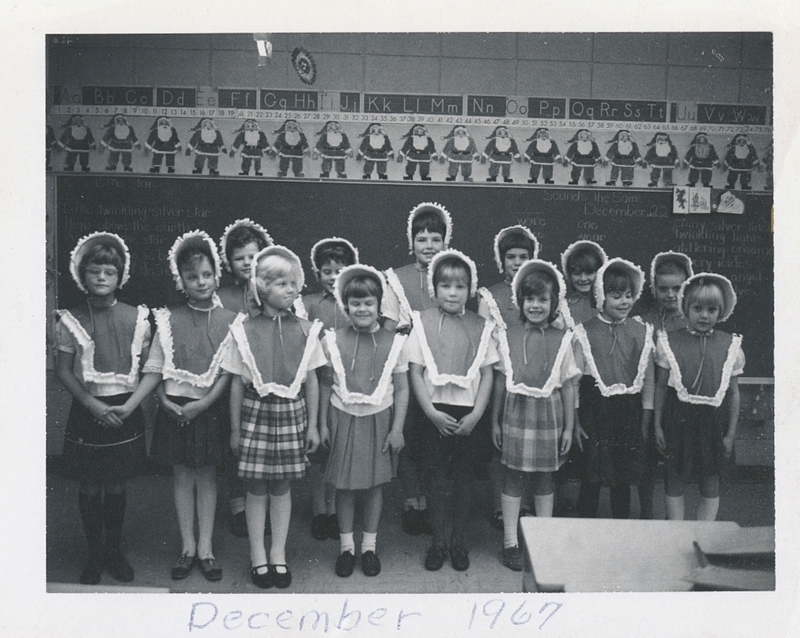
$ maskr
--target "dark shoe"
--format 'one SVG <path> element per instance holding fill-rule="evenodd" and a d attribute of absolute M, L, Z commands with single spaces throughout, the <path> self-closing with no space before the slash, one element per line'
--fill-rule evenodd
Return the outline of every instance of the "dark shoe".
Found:
<path fill-rule="evenodd" d="M 446 176 L 446 181 L 455 181 L 456 179 L 456 177 L 454 176 L 448 176 L 447 178 Z"/>
<path fill-rule="evenodd" d="M 381 570 L 381 565 L 377 555 L 374 551 L 370 550 L 369 551 L 363 552 L 361 556 L 361 568 L 364 575 L 370 577 L 377 576 Z"/>
<path fill-rule="evenodd" d="M 495 511 L 492 518 L 492 526 L 498 530 L 503 531 L 504 525 L 502 511 Z"/>
<path fill-rule="evenodd" d="M 378 178 L 382 180 L 386 180 L 388 179 L 388 175 L 384 174 L 380 174 L 379 173 Z"/>
<path fill-rule="evenodd" d="M 473 178 L 471 177 L 464 177 L 463 180 L 465 182 L 473 182 Z"/>
<path fill-rule="evenodd" d="M 571 185 L 577 185 L 578 183 L 578 181 L 576 180 L 570 180 L 568 183 Z"/>
<path fill-rule="evenodd" d="M 230 530 L 233 535 L 239 537 L 244 538 L 248 538 L 248 531 L 245 512 L 243 511 L 231 515 L 230 524 Z"/>
<path fill-rule="evenodd" d="M 212 582 L 216 582 L 222 580 L 222 570 L 215 558 L 207 558 L 199 561 L 201 571 L 206 580 Z"/>
<path fill-rule="evenodd" d="M 250 574 L 252 583 L 261 589 L 270 589 L 274 584 L 272 571 L 269 565 L 264 564 L 257 566 L 251 567 Z M 261 573 L 257 571 L 262 568 L 267 568 L 267 572 Z"/>
<path fill-rule="evenodd" d="M 497 178 L 495 177 L 489 177 L 485 180 L 488 182 L 496 182 Z"/>
<path fill-rule="evenodd" d="M 80 575 L 80 583 L 86 585 L 96 585 L 100 583 L 103 569 L 102 555 L 95 554 L 90 556 Z"/>
<path fill-rule="evenodd" d="M 192 172 L 192 174 L 200 174 L 202 171 L 202 169 L 193 169 Z"/>
<path fill-rule="evenodd" d="M 288 565 L 269 565 L 269 570 L 272 574 L 273 582 L 276 588 L 283 589 L 287 588 L 291 585 L 292 579 L 291 572 L 289 572 Z M 277 572 L 275 567 L 286 567 L 286 572 Z"/>
<path fill-rule="evenodd" d="M 248 175 L 249 172 L 247 171 L 240 171 L 239 174 L 240 176 L 244 176 Z"/>
<path fill-rule="evenodd" d="M 606 186 L 614 186 L 616 182 L 614 181 L 607 181 L 606 184 Z"/>
<path fill-rule="evenodd" d="M 354 570 L 356 559 L 352 551 L 348 550 L 341 553 L 337 559 L 335 565 L 335 572 L 337 576 L 344 578 L 351 576 Z"/>
<path fill-rule="evenodd" d="M 300 173 L 295 173 L 295 177 L 301 178 L 305 176 L 303 172 L 298 172 Z M 287 587 L 289 586 L 287 585 L 286 585 Z"/>
<path fill-rule="evenodd" d="M 263 176 L 263 172 L 261 171 L 255 171 L 254 174 L 256 176 Z"/>
<path fill-rule="evenodd" d="M 409 508 L 404 511 L 401 517 L 402 527 L 403 532 L 410 535 L 420 535 L 422 532 L 420 528 L 420 515 L 419 511 L 413 508 Z"/>
<path fill-rule="evenodd" d="M 657 182 L 649 182 L 648 185 L 648 187 L 655 187 L 657 186 Z"/>
<path fill-rule="evenodd" d="M 124 166 L 126 167 L 123 167 L 124 172 L 133 172 L 133 168 L 129 166 Z"/>
<path fill-rule="evenodd" d="M 523 555 L 521 549 L 517 546 L 504 548 L 501 553 L 501 561 L 504 566 L 513 571 L 520 572 L 523 568 Z"/>
<path fill-rule="evenodd" d="M 342 179 L 346 179 L 347 178 L 347 174 L 345 173 L 337 173 L 337 177 Z"/>
<path fill-rule="evenodd" d="M 434 546 L 430 547 L 427 552 L 424 565 L 426 570 L 433 571 L 437 571 L 441 569 L 447 554 L 447 549 L 443 547 Z"/>
<path fill-rule="evenodd" d="M 627 187 L 632 185 L 633 182 L 631 181 L 623 181 L 622 184 Z"/>
<path fill-rule="evenodd" d="M 87 167 L 82 167 L 82 171 L 85 172 L 90 172 L 90 167 L 86 166 Z"/>
<path fill-rule="evenodd" d="M 545 179 L 544 182 L 546 184 L 554 184 L 554 180 L 550 179 Z"/>
<path fill-rule="evenodd" d="M 402 178 L 405 180 L 413 180 L 413 176 L 412 176 L 407 175 Z"/>
<path fill-rule="evenodd" d="M 106 569 L 112 577 L 121 582 L 131 582 L 134 578 L 134 571 L 131 566 L 122 554 L 120 550 L 116 549 L 109 552 L 106 557 Z"/>
<path fill-rule="evenodd" d="M 586 183 L 588 185 L 594 185 L 598 182 L 595 180 L 587 180 Z"/>
<path fill-rule="evenodd" d="M 425 535 L 433 535 L 433 530 L 430 518 L 429 510 L 423 509 L 418 511 L 419 528 L 421 533 Z"/>
<path fill-rule="evenodd" d="M 422 179 L 420 180 L 425 181 L 431 181 L 432 178 L 429 176 L 425 176 L 420 178 Z"/>
<path fill-rule="evenodd" d="M 326 529 L 327 533 L 327 538 L 334 540 L 339 540 L 340 536 L 340 532 L 337 515 L 335 514 L 331 514 L 327 516 L 327 525 Z"/>
<path fill-rule="evenodd" d="M 317 540 L 324 540 L 328 538 L 328 517 L 324 514 L 319 514 L 313 517 L 311 527 L 311 535 Z"/>
<path fill-rule="evenodd" d="M 527 182 L 527 183 L 532 184 L 537 183 L 537 180 L 532 179 L 528 179 Z"/>
<path fill-rule="evenodd" d="M 362 179 L 371 179 L 371 176 L 369 175 L 362 175 Z"/>
<path fill-rule="evenodd" d="M 197 560 L 196 556 L 191 556 L 187 553 L 183 553 L 179 557 L 176 562 L 171 571 L 171 578 L 174 580 L 183 580 L 189 576 Z"/>
<path fill-rule="evenodd" d="M 457 571 L 466 571 L 469 567 L 470 564 L 468 556 L 468 550 L 462 546 L 458 545 L 455 545 L 450 548 L 449 554 L 452 568 Z"/>
<path fill-rule="evenodd" d="M 160 172 L 160 168 L 158 167 L 151 167 L 149 171 L 151 173 L 158 173 Z"/>
<path fill-rule="evenodd" d="M 504 182 L 507 183 L 513 183 L 513 179 L 511 178 L 504 178 Z"/>
<path fill-rule="evenodd" d="M 171 174 L 175 173 L 175 168 L 171 167 L 170 167 L 166 169 L 169 174 Z"/>
<path fill-rule="evenodd" d="M 329 177 L 329 173 L 327 172 L 321 172 L 319 176 L 322 180 L 322 178 L 327 178 Z"/>
<path fill-rule="evenodd" d="M 212 176 L 217 176 L 219 175 L 219 171 L 217 170 L 209 170 L 209 175 Z"/>

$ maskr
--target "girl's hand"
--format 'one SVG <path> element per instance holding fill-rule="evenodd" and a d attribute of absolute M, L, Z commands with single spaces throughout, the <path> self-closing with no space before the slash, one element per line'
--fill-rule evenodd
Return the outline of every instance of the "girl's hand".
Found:
<path fill-rule="evenodd" d="M 180 406 L 167 398 L 165 395 L 161 400 L 160 404 L 164 409 L 168 417 L 174 420 L 179 421 L 183 420 L 183 414 Z"/>
<path fill-rule="evenodd" d="M 583 452 L 583 440 L 588 439 L 588 435 L 579 423 L 575 423 L 573 436 L 577 444 L 580 451 Z"/>
<path fill-rule="evenodd" d="M 320 446 L 326 450 L 330 448 L 331 439 L 330 432 L 329 428 L 325 425 L 321 425 L 319 431 L 319 438 Z"/>
<path fill-rule="evenodd" d="M 92 400 L 87 407 L 94 418 L 109 427 L 122 427 L 122 420 L 113 409 L 116 406 L 110 406 L 97 398 L 92 398 Z"/>
<path fill-rule="evenodd" d="M 229 443 L 231 449 L 237 457 L 239 455 L 240 439 L 240 433 L 238 428 L 232 428 Z"/>
<path fill-rule="evenodd" d="M 729 458 L 732 454 L 734 441 L 732 436 L 726 436 L 723 438 L 723 442 L 725 458 Z"/>
<path fill-rule="evenodd" d="M 121 427 L 123 422 L 129 417 L 132 411 L 126 404 L 119 406 L 109 406 L 108 415 L 109 418 L 112 418 L 112 413 L 119 421 L 119 425 L 112 425 L 115 427 Z"/>
<path fill-rule="evenodd" d="M 428 417 L 442 436 L 451 436 L 459 426 L 458 421 L 453 417 L 443 412 L 434 409 L 434 414 Z"/>
<path fill-rule="evenodd" d="M 458 427 L 453 432 L 454 435 L 459 436 L 468 436 L 476 426 L 478 419 L 471 413 L 462 418 L 458 423 Z"/>
<path fill-rule="evenodd" d="M 665 438 L 663 430 L 660 426 L 656 426 L 654 430 L 655 434 L 655 438 L 656 446 L 657 450 L 662 454 L 666 454 L 666 449 Z"/>
<path fill-rule="evenodd" d="M 385 453 L 390 450 L 396 454 L 400 452 L 405 447 L 405 443 L 403 433 L 401 430 L 396 431 L 391 429 L 386 438 L 382 447 L 382 452 Z"/>
<path fill-rule="evenodd" d="M 319 446 L 320 442 L 320 437 L 319 433 L 316 428 L 308 428 L 306 435 L 306 453 L 312 453 L 316 451 Z"/>
<path fill-rule="evenodd" d="M 560 454 L 562 456 L 566 456 L 569 452 L 572 446 L 573 434 L 571 430 L 564 430 L 561 437 Z"/>
<path fill-rule="evenodd" d="M 492 442 L 498 451 L 502 451 L 502 429 L 500 424 L 495 421 L 492 425 Z"/>
<path fill-rule="evenodd" d="M 183 422 L 190 421 L 197 417 L 203 410 L 199 401 L 190 401 L 182 406 L 178 406 L 182 416 L 178 420 Z"/>

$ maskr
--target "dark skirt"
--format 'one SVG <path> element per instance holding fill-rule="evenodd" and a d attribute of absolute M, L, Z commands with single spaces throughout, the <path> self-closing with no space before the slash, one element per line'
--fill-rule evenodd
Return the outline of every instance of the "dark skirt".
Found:
<path fill-rule="evenodd" d="M 171 418 L 164 407 L 159 407 L 151 448 L 151 455 L 154 461 L 163 465 L 183 465 L 190 468 L 198 468 L 211 465 L 222 466 L 226 457 L 228 425 L 226 424 L 227 414 L 227 405 L 220 399 L 194 419 L 187 422 L 179 422 Z M 194 400 L 186 397 L 167 396 L 171 401 L 181 406 Z"/>
<path fill-rule="evenodd" d="M 674 388 L 669 388 L 665 400 L 663 416 L 663 427 L 666 444 L 666 462 L 668 472 L 682 476 L 685 482 L 689 480 L 693 470 L 699 471 L 701 477 L 719 475 L 723 466 L 724 452 L 722 424 L 717 420 L 716 409 L 712 406 L 686 403 L 679 400 Z"/>
<path fill-rule="evenodd" d="M 585 464 L 583 480 L 608 486 L 638 483 L 643 470 L 645 459 L 645 443 L 641 433 L 642 403 L 641 393 L 603 397 L 596 385 L 593 377 L 587 375 L 581 378 L 579 418 L 581 425 L 589 437 L 584 443 Z"/>
<path fill-rule="evenodd" d="M 64 436 L 63 465 L 65 476 L 76 480 L 106 483 L 124 480 L 142 474 L 146 453 L 145 429 L 142 409 L 138 406 L 119 428 L 108 426 L 96 421 L 90 411 L 78 401 L 73 399 Z M 107 404 L 116 406 L 123 405 L 131 395 L 125 394 L 97 398 Z"/>

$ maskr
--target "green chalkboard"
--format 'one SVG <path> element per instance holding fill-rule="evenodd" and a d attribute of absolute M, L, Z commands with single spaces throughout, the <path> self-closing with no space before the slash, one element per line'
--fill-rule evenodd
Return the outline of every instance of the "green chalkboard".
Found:
<path fill-rule="evenodd" d="M 381 268 L 409 263 L 406 235 L 407 212 L 419 202 L 432 201 L 444 205 L 454 217 L 453 246 L 476 259 L 481 284 L 490 285 L 501 279 L 493 260 L 492 241 L 499 228 L 516 223 L 526 223 L 541 240 L 540 257 L 559 264 L 561 251 L 578 238 L 598 240 L 610 256 L 625 257 L 648 271 L 653 254 L 670 249 L 685 252 L 695 261 L 695 271 L 712 270 L 732 279 L 740 300 L 734 316 L 722 328 L 743 334 L 747 359 L 746 376 L 773 377 L 774 345 L 773 243 L 771 224 L 772 196 L 762 193 L 739 193 L 745 204 L 745 214 L 672 215 L 672 190 L 534 187 L 512 185 L 395 183 L 389 182 L 335 181 L 124 175 L 106 176 L 85 174 L 50 176 L 55 182 L 55 243 L 58 305 L 63 308 L 81 299 L 68 274 L 69 252 L 81 236 L 97 230 L 115 231 L 125 238 L 132 252 L 132 278 L 119 297 L 126 302 L 158 306 L 177 300 L 166 260 L 168 249 L 179 234 L 200 227 L 218 241 L 225 226 L 237 218 L 250 217 L 265 226 L 276 241 L 294 250 L 304 261 L 309 288 L 316 289 L 309 266 L 309 249 L 318 240 L 331 234 L 348 238 L 360 248 L 362 262 Z"/>

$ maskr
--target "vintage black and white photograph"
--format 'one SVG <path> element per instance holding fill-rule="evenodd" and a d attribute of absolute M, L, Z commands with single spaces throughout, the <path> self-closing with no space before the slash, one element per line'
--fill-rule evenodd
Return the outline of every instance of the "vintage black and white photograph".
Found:
<path fill-rule="evenodd" d="M 630 633 L 622 620 L 615 635 L 691 635 L 705 605 L 737 615 L 736 599 L 783 607 L 780 575 L 797 556 L 775 549 L 782 509 L 775 468 L 788 461 L 776 382 L 783 357 L 775 289 L 780 211 L 774 204 L 788 143 L 776 134 L 776 29 L 755 21 L 752 27 L 594 30 L 589 22 L 559 30 L 446 28 L 309 28 L 300 19 L 269 32 L 136 28 L 54 29 L 50 20 L 39 41 L 41 106 L 29 126 L 41 128 L 46 149 L 34 169 L 45 272 L 38 310 L 40 430 L 41 574 L 33 587 L 48 604 L 90 615 L 95 600 L 127 617 L 156 599 L 170 612 L 142 622 L 155 635 L 252 633 L 375 635 L 382 631 L 453 635 L 544 632 L 559 636 L 589 622 L 579 612 L 663 600 L 675 616 Z M 790 616 L 785 613 L 764 635 L 784 635 Z M 115 627 L 94 617 L 87 628 Z"/>

